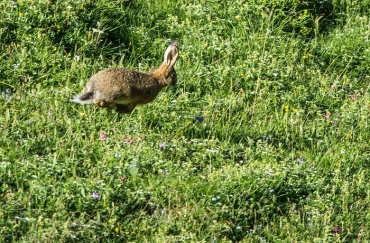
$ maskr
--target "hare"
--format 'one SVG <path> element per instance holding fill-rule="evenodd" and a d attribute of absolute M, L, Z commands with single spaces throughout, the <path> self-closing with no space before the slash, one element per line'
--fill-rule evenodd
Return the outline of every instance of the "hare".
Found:
<path fill-rule="evenodd" d="M 146 73 L 124 68 L 109 68 L 101 70 L 90 78 L 85 87 L 82 94 L 75 97 L 71 101 L 81 104 L 93 103 L 101 107 L 111 108 L 115 108 L 118 113 L 123 113 L 130 114 L 137 105 L 144 105 L 154 100 L 162 89 L 167 86 L 172 86 L 176 84 L 177 80 L 177 75 L 173 67 L 175 65 L 178 54 L 178 40 L 173 40 L 166 50 L 164 56 L 164 60 L 162 64 L 157 70 L 152 73 Z"/>

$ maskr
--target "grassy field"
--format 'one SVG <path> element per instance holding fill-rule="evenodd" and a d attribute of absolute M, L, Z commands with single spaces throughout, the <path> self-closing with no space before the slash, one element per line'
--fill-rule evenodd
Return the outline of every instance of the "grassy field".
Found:
<path fill-rule="evenodd" d="M 230 2 L 213 0 L 146 1 L 142 0 L 117 1 L 25 0 L 4 1 L 0 4 L 0 242 L 316 242 L 370 242 L 370 114 L 370 11 L 370 1 L 286 1 L 238 0 Z M 122 66 L 149 72 L 162 63 L 164 50 L 172 39 L 179 40 L 180 54 L 176 65 L 178 85 L 163 90 L 154 102 L 137 108 L 131 115 L 118 114 L 111 110 L 89 105 L 79 105 L 68 101 L 75 95 L 80 93 L 89 77 L 103 68 Z"/>

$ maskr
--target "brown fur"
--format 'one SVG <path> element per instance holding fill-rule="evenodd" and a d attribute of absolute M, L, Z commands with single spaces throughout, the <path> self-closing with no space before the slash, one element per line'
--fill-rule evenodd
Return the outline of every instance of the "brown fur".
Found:
<path fill-rule="evenodd" d="M 130 114 L 136 106 L 146 104 L 154 100 L 162 89 L 167 86 L 175 85 L 177 81 L 177 76 L 173 67 L 176 62 L 178 54 L 178 43 L 175 39 L 168 47 L 165 52 L 164 61 L 160 67 L 154 73 L 146 73 L 124 68 L 109 68 L 100 71 L 91 77 L 87 83 L 82 95 L 75 97 L 72 101 L 83 104 L 84 103 L 93 103 L 101 107 L 112 108 L 116 108 L 116 112 Z"/>

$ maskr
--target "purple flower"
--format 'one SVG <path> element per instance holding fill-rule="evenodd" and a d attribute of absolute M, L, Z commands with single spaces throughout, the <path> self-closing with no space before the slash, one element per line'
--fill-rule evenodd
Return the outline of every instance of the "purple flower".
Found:
<path fill-rule="evenodd" d="M 165 142 L 161 142 L 163 143 L 160 143 L 160 149 L 163 149 L 165 146 Z"/>
<path fill-rule="evenodd" d="M 105 141 L 106 141 L 107 137 L 103 132 L 100 136 L 100 140 Z"/>
<path fill-rule="evenodd" d="M 92 194 L 92 198 L 95 199 L 99 199 L 100 197 L 100 196 L 97 192 L 93 192 Z"/>
<path fill-rule="evenodd" d="M 204 117 L 202 116 L 196 116 L 195 119 L 200 123 L 202 123 L 204 121 Z"/>
<path fill-rule="evenodd" d="M 340 231 L 339 227 L 334 227 L 333 231 L 332 229 L 333 233 L 339 233 Z"/>
<path fill-rule="evenodd" d="M 301 158 L 297 158 L 297 160 L 296 161 L 301 164 L 304 164 L 304 160 Z"/>

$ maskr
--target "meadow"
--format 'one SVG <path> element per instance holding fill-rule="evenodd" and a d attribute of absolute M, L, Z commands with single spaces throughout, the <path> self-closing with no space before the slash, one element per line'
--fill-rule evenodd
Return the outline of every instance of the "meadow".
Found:
<path fill-rule="evenodd" d="M 0 242 L 304 242 L 370 242 L 370 113 L 370 1 L 234 0 L 167 1 L 121 0 L 112 1 L 70 0 L 2 0 L 0 6 Z M 130 116 L 91 105 L 80 105 L 69 102 L 72 97 L 80 93 L 91 75 L 106 67 L 125 67 L 148 72 L 162 64 L 164 50 L 173 38 L 179 40 L 179 58 L 175 66 L 178 77 L 178 85 L 164 89 L 152 103 L 137 107 Z"/>

